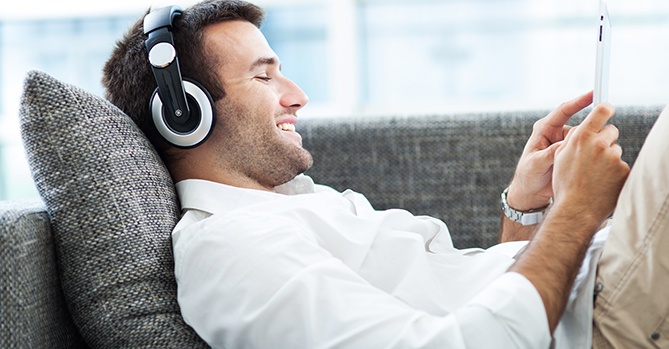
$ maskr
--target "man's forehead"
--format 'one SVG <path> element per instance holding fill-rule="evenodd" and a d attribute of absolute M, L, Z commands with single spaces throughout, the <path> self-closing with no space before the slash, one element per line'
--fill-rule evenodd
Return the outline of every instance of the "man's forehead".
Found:
<path fill-rule="evenodd" d="M 230 20 L 210 25 L 204 29 L 204 38 L 206 44 L 213 54 L 222 54 L 225 61 L 229 63 L 235 62 L 246 65 L 246 69 L 251 69 L 261 64 L 279 64 L 278 59 L 263 35 L 258 28 L 251 23 L 243 20 Z"/>

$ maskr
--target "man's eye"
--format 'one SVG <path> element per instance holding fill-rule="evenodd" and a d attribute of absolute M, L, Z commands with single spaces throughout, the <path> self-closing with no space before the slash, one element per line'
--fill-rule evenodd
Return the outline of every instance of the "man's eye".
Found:
<path fill-rule="evenodd" d="M 261 80 L 267 82 L 271 80 L 271 77 L 265 76 L 257 76 L 256 78 Z"/>

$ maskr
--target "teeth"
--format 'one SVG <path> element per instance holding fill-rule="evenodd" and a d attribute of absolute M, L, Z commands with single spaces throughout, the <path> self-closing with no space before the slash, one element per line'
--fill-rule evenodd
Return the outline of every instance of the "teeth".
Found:
<path fill-rule="evenodd" d="M 288 131 L 295 132 L 296 129 L 294 124 L 286 123 L 281 123 L 283 124 L 278 124 L 277 127 L 284 131 Z"/>

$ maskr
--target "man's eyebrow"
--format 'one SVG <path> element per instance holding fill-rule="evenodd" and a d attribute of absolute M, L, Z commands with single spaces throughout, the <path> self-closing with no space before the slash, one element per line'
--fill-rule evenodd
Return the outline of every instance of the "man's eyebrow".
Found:
<path fill-rule="evenodd" d="M 278 63 L 276 58 L 272 57 L 263 57 L 258 59 L 251 65 L 251 66 L 249 70 L 251 71 L 260 66 L 267 65 L 275 65 Z"/>

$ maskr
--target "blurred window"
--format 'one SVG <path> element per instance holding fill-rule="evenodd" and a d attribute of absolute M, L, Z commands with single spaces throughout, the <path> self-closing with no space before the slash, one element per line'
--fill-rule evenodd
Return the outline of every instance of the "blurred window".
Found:
<path fill-rule="evenodd" d="M 310 102 L 301 112 L 301 117 L 395 115 L 507 110 L 549 109 L 592 88 L 594 83 L 597 0 L 309 0 L 257 0 L 267 11 L 267 19 L 261 30 L 283 62 L 283 74 L 294 80 L 310 96 Z M 18 129 L 18 111 L 23 78 L 28 70 L 38 69 L 98 95 L 104 94 L 100 83 L 101 69 L 116 42 L 153 1 L 137 0 L 118 0 L 112 3 L 79 2 L 67 6 L 60 2 L 36 5 L 29 2 L 15 2 L 0 15 L 0 199 L 35 198 L 36 194 L 25 159 Z M 613 27 L 609 101 L 616 105 L 657 105 L 669 102 L 669 9 L 669 2 L 662 0 L 608 0 Z M 155 0 L 165 5 L 168 0 Z"/>

